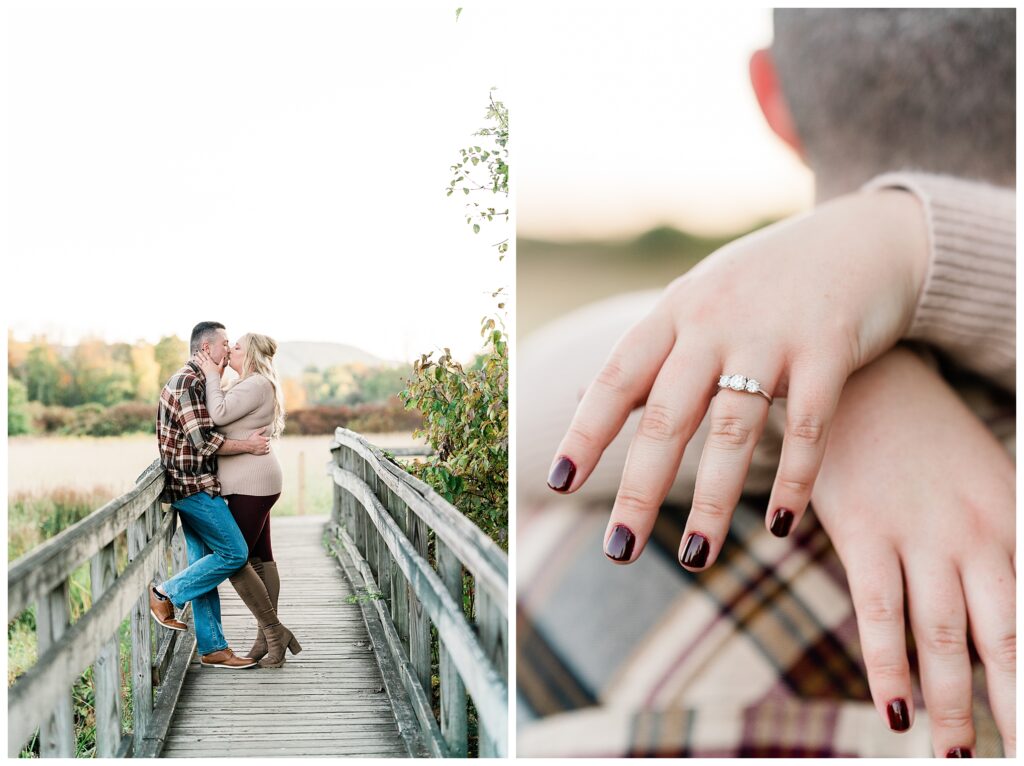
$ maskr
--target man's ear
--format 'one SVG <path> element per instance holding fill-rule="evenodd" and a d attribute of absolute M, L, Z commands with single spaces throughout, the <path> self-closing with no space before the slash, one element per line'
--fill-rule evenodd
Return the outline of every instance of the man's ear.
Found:
<path fill-rule="evenodd" d="M 773 132 L 803 158 L 804 154 L 792 115 L 785 100 L 770 51 L 766 49 L 759 49 L 752 54 L 749 65 L 751 83 L 761 110 Z"/>

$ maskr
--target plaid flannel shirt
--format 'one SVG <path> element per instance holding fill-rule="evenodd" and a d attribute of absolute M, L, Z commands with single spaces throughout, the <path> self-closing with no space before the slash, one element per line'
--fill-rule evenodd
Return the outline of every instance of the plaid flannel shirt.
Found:
<path fill-rule="evenodd" d="M 205 377 L 199 367 L 190 361 L 173 375 L 162 389 L 157 413 L 156 430 L 162 463 L 166 471 L 166 483 L 160 500 L 170 503 L 205 490 L 214 497 L 220 494 L 220 485 L 216 476 L 217 466 L 216 452 L 225 440 L 224 436 L 214 430 L 214 424 L 206 406 L 206 388 Z"/>
<path fill-rule="evenodd" d="M 914 689 L 915 725 L 909 732 L 893 733 L 883 725 L 871 699 L 855 615 L 844 568 L 828 537 L 811 511 L 791 536 L 780 542 L 763 527 L 767 497 L 740 501 L 715 566 L 693 574 L 678 565 L 678 546 L 685 529 L 687 507 L 664 507 L 659 514 L 643 556 L 628 567 L 610 565 L 602 552 L 610 502 L 574 497 L 555 500 L 548 507 L 519 507 L 517 522 L 517 671 L 518 757 L 930 757 L 932 753 L 927 711 L 920 689 L 913 635 L 906 636 Z M 943 370 L 961 398 L 1015 456 L 1016 398 L 955 371 Z M 1000 757 L 1004 753 L 988 698 L 984 668 L 972 653 L 972 712 L 977 733 L 976 757 Z"/>

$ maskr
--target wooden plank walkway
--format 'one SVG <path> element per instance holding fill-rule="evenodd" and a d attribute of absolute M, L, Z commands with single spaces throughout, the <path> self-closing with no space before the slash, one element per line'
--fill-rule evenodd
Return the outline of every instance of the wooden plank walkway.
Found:
<path fill-rule="evenodd" d="M 233 671 L 200 666 L 197 656 L 190 665 L 162 755 L 166 757 L 285 756 L 341 756 L 408 757 L 359 606 L 344 599 L 354 593 L 333 559 L 327 556 L 321 542 L 326 516 L 273 518 L 273 544 L 282 582 L 279 611 L 283 622 L 292 629 L 304 648 L 298 656 L 289 655 L 283 668 Z M 220 588 L 225 636 L 238 654 L 247 651 L 255 635 L 255 622 L 227 581 Z"/>

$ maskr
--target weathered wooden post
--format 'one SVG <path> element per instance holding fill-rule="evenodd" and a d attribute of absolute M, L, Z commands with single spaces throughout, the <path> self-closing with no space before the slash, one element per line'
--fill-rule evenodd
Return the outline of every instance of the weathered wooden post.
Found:
<path fill-rule="evenodd" d="M 133 606 L 131 613 L 131 656 L 133 712 L 133 741 L 135 750 L 141 749 L 145 735 L 149 728 L 153 712 L 151 657 L 151 638 L 148 589 L 144 589 Z M 131 521 L 127 529 L 129 562 L 135 561 L 147 544 L 146 515 Z"/>
<path fill-rule="evenodd" d="M 43 597 L 37 606 L 37 636 L 39 656 L 43 656 L 50 647 L 58 643 L 70 625 L 69 604 L 69 579 L 65 577 L 58 586 Z M 49 717 L 40 727 L 40 757 L 73 757 L 75 753 L 75 735 L 73 725 L 72 692 L 69 688 L 63 691 L 59 701 Z"/>
<path fill-rule="evenodd" d="M 108 642 L 101 648 L 93 667 L 93 674 L 96 724 L 96 756 L 101 758 L 114 757 L 117 753 L 121 740 L 121 697 L 120 658 L 118 634 L 116 630 Z M 92 604 L 98 603 L 106 591 L 112 587 L 117 577 L 115 547 L 111 540 L 90 561 Z"/>
<path fill-rule="evenodd" d="M 468 740 L 467 699 L 464 685 L 452 660 L 448 650 L 442 640 L 439 650 L 440 695 L 441 709 L 441 730 L 448 748 L 449 757 L 466 757 Z M 449 593 L 461 608 L 463 604 L 463 567 L 458 558 L 444 542 L 438 539 L 436 543 L 438 572 Z"/>

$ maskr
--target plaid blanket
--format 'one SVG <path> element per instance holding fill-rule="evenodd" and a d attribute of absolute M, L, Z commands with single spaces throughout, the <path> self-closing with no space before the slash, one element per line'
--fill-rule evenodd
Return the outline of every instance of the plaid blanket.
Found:
<path fill-rule="evenodd" d="M 776 539 L 764 529 L 763 512 L 767 498 L 739 506 L 720 558 L 708 571 L 693 574 L 678 566 L 676 556 L 687 509 L 664 507 L 644 555 L 629 567 L 612 566 L 601 552 L 609 504 L 554 497 L 545 508 L 521 508 L 517 523 L 517 617 L 518 755 L 523 756 L 724 756 L 797 757 L 932 756 L 928 719 L 915 675 L 916 723 L 909 732 L 898 734 L 888 731 L 871 702 L 846 575 L 823 529 L 809 512 L 789 539 Z M 1015 451 L 1013 400 L 966 386 L 960 392 L 1011 452 Z M 978 758 L 1003 754 L 988 702 L 983 667 L 976 660 L 973 689 Z M 911 666 L 917 667 L 911 634 L 907 635 Z"/>

